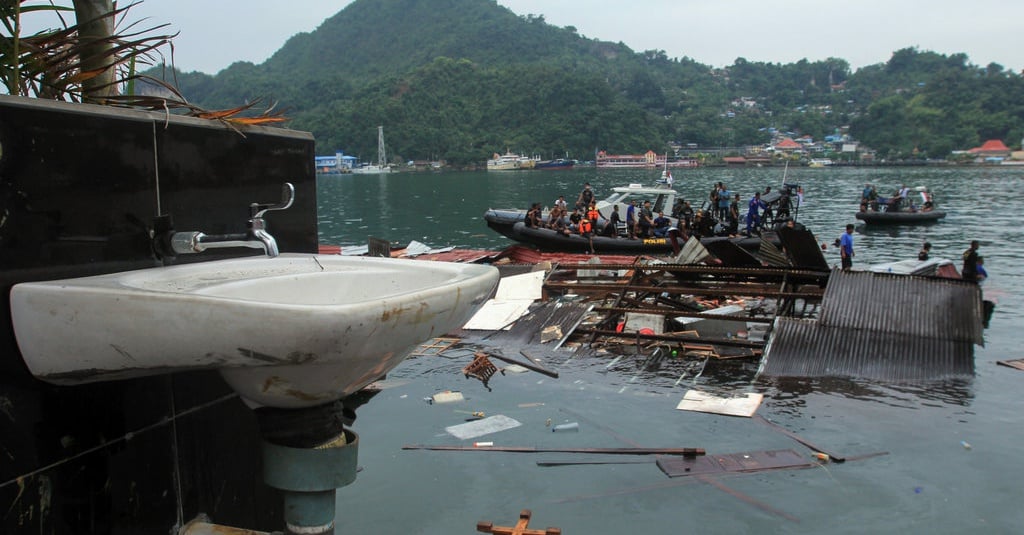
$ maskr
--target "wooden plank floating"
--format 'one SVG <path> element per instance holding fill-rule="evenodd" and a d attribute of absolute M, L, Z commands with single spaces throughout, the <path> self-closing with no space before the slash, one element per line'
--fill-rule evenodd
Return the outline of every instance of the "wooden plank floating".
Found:
<path fill-rule="evenodd" d="M 1014 360 L 997 361 L 997 364 L 1013 368 L 1024 371 L 1024 359 L 1012 359 Z"/>
<path fill-rule="evenodd" d="M 697 457 L 663 457 L 658 459 L 657 465 L 668 477 L 678 477 L 721 473 L 752 472 L 781 469 L 810 468 L 818 465 L 791 449 L 716 455 Z"/>
<path fill-rule="evenodd" d="M 440 445 L 435 446 L 423 445 L 404 445 L 402 450 L 458 451 L 480 451 L 526 453 L 564 453 L 630 455 L 674 455 L 690 457 L 704 455 L 704 448 L 694 448 L 690 447 L 678 448 L 646 448 L 642 447 L 626 448 L 553 448 L 509 446 L 489 446 L 485 447 Z"/>
<path fill-rule="evenodd" d="M 629 464 L 650 464 L 656 462 L 653 460 L 552 460 L 548 461 L 537 461 L 536 466 L 547 467 L 572 466 L 582 465 Z"/>
<path fill-rule="evenodd" d="M 805 446 L 814 452 L 825 453 L 833 462 L 841 463 L 846 461 L 846 457 L 837 454 L 831 451 L 822 448 L 806 440 L 785 428 L 760 416 L 755 416 L 754 419 L 766 425 Z"/>

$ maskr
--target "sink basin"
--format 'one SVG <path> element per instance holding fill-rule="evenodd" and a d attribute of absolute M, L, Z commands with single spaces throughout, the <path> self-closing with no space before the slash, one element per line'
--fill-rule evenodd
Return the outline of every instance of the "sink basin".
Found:
<path fill-rule="evenodd" d="M 81 278 L 18 284 L 12 288 L 10 300 L 13 324 L 20 351 L 30 371 L 39 379 L 58 384 L 76 384 L 198 369 L 216 369 L 249 404 L 286 408 L 320 405 L 350 395 L 394 368 L 419 343 L 462 326 L 489 295 L 498 280 L 498 270 L 488 266 L 334 255 L 283 254 L 275 258 L 253 257 L 180 265 Z"/>

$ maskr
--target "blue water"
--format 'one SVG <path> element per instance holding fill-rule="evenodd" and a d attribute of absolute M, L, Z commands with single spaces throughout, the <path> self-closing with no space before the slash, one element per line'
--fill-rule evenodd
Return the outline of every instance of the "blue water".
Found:
<path fill-rule="evenodd" d="M 478 520 L 513 526 L 521 509 L 533 510 L 531 528 L 560 527 L 564 533 L 1018 533 L 1024 530 L 1024 510 L 1017 505 L 1024 480 L 1024 463 L 1018 455 L 1024 434 L 1018 394 L 1024 386 L 1024 372 L 995 364 L 997 360 L 1024 358 L 1021 297 L 1024 257 L 1018 202 L 1024 192 L 1024 168 L 971 168 L 789 169 L 785 178 L 806 190 L 800 220 L 829 245 L 854 217 L 860 191 L 868 181 L 886 193 L 902 184 L 928 186 L 948 218 L 932 226 L 857 231 L 855 266 L 914 257 L 925 239 L 933 244 L 933 256 L 957 259 L 971 239 L 979 239 L 990 277 L 983 289 L 998 304 L 983 346 L 976 349 L 976 375 L 971 379 L 920 385 L 890 385 L 848 380 L 753 382 L 755 363 L 672 360 L 656 370 L 645 370 L 639 357 L 627 356 L 610 366 L 615 355 L 581 357 L 569 351 L 541 352 L 545 364 L 561 372 L 558 380 L 532 373 L 495 376 L 491 392 L 460 373 L 472 356 L 464 352 L 409 359 L 388 376 L 392 385 L 361 409 L 353 429 L 360 434 L 360 474 L 356 482 L 338 492 L 338 533 L 473 533 Z M 319 186 L 321 244 L 363 245 L 369 235 L 403 243 L 416 240 L 432 245 L 500 249 L 511 242 L 486 228 L 480 216 L 489 207 L 525 206 L 534 200 L 549 205 L 561 193 L 571 202 L 587 180 L 601 197 L 610 187 L 631 182 L 652 183 L 657 171 L 600 171 L 590 168 L 567 172 L 455 173 L 322 177 Z M 807 469 L 720 476 L 706 480 L 665 477 L 649 457 L 629 458 L 651 463 L 539 467 L 536 460 L 585 459 L 573 454 L 402 451 L 402 444 L 468 445 L 446 434 L 443 428 L 461 423 L 474 411 L 507 415 L 523 426 L 477 439 L 505 446 L 566 447 L 702 447 L 710 454 L 789 449 L 809 456 L 808 449 L 756 420 L 680 411 L 674 408 L 691 387 L 718 393 L 760 392 L 766 396 L 757 413 L 820 446 L 846 456 L 888 451 L 886 456 Z M 746 200 L 753 191 L 781 184 L 783 169 L 706 168 L 676 173 L 676 187 L 687 199 L 702 200 L 715 182 L 722 181 Z M 446 388 L 463 392 L 467 401 L 451 405 L 430 405 L 423 399 Z M 579 432 L 551 433 L 550 423 L 579 422 Z M 838 256 L 830 246 L 825 258 L 837 264 Z"/>

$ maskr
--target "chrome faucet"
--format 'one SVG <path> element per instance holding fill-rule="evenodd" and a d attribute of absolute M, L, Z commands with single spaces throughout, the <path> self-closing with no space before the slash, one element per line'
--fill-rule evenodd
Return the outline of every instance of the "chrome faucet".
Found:
<path fill-rule="evenodd" d="M 247 231 L 243 233 L 214 235 L 209 235 L 199 231 L 181 232 L 176 232 L 171 236 L 170 245 L 174 253 L 179 254 L 200 253 L 207 249 L 218 248 L 243 247 L 263 249 L 268 257 L 275 257 L 280 254 L 274 237 L 267 232 L 263 217 L 266 211 L 287 209 L 293 204 L 295 194 L 293 184 L 285 182 L 283 186 L 281 202 L 276 204 L 267 204 L 251 203 L 250 208 L 250 218 L 247 224 Z"/>

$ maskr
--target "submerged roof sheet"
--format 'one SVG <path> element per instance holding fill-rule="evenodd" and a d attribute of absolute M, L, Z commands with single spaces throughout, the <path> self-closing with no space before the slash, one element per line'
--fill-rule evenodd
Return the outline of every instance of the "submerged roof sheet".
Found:
<path fill-rule="evenodd" d="M 983 345 L 982 304 L 980 287 L 974 283 L 960 280 L 899 275 L 895 274 L 835 270 L 830 277 L 822 303 L 821 324 L 842 328 L 867 331 L 892 333 L 909 337 L 926 337 L 970 342 Z"/>
<path fill-rule="evenodd" d="M 780 318 L 775 323 L 771 340 L 766 347 L 758 375 L 785 377 L 848 377 L 873 379 L 899 383 L 908 383 L 973 374 L 973 346 L 971 342 L 859 330 L 822 325 L 816 321 Z"/>
<path fill-rule="evenodd" d="M 836 270 L 830 276 L 817 321 L 777 318 L 758 373 L 770 376 L 806 377 L 840 376 L 868 378 L 896 382 L 910 382 L 973 374 L 974 367 L 974 344 L 983 344 L 981 289 L 976 284 L 956 280 L 856 271 Z"/>

